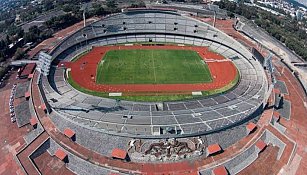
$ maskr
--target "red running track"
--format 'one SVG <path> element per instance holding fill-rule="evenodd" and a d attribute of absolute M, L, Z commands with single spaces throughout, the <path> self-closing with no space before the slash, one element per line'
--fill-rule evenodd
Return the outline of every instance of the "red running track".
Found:
<path fill-rule="evenodd" d="M 182 91 L 205 91 L 217 89 L 221 88 L 229 84 L 235 79 L 237 72 L 235 65 L 229 60 L 227 60 L 222 56 L 213 52 L 209 51 L 207 47 L 173 46 L 105 46 L 103 47 L 95 47 L 87 54 L 83 56 L 75 62 L 69 62 L 62 65 L 68 67 L 66 68 L 71 68 L 71 75 L 73 80 L 81 86 L 85 88 L 93 91 L 108 92 L 153 92 Z M 118 84 L 114 85 L 96 84 L 95 80 L 96 76 L 96 72 L 97 66 L 107 51 L 111 50 L 115 50 L 117 49 L 146 49 L 169 50 L 192 50 L 198 52 L 202 59 L 207 63 L 213 79 L 212 83 L 184 84 Z"/>

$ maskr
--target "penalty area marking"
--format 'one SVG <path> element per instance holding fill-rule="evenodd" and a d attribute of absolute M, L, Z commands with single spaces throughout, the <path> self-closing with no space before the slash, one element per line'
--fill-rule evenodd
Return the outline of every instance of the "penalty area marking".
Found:
<path fill-rule="evenodd" d="M 155 68 L 154 59 L 153 55 L 153 51 L 151 52 L 152 54 L 153 68 L 154 72 L 155 84 L 157 82 Z"/>
<path fill-rule="evenodd" d="M 106 60 L 102 59 L 99 64 L 97 68 L 99 68 L 99 66 L 102 66 L 105 61 Z M 97 74 L 95 78 L 93 77 L 91 78 L 96 80 L 94 81 L 97 82 L 98 74 L 100 72 L 97 72 Z"/>
<path fill-rule="evenodd" d="M 122 95 L 121 91 L 120 93 L 109 93 L 109 96 L 112 97 L 122 96 Z"/>

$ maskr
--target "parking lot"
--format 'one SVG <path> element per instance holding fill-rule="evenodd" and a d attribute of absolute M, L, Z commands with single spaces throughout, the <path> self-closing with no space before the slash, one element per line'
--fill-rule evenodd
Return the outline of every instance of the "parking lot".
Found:
<path fill-rule="evenodd" d="M 17 71 L 10 71 L 6 79 L 2 82 L 6 82 L 0 89 L 0 98 L 1 96 L 0 105 L 1 112 L 0 115 L 0 148 L 1 146 L 0 155 L 1 155 L 0 160 L 0 166 L 1 164 L 0 173 L 3 174 L 21 174 L 23 173 L 19 166 L 16 162 L 13 156 L 23 147 L 25 146 L 25 142 L 23 137 L 29 130 L 28 126 L 24 127 L 18 129 L 16 122 L 12 124 L 10 113 L 10 105 L 11 93 L 13 88 L 13 84 L 22 81 L 26 80 L 16 80 Z M 14 102 L 15 104 L 15 99 Z"/>

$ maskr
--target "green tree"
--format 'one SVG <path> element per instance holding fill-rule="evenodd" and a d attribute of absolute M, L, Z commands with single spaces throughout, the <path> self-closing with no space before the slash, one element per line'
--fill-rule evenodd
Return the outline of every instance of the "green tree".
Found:
<path fill-rule="evenodd" d="M 51 0 L 44 0 L 43 2 L 44 6 L 44 10 L 48 11 L 49 10 L 54 9 L 54 5 L 53 2 L 55 1 Z"/>
<path fill-rule="evenodd" d="M 119 10 L 117 6 L 117 2 L 116 4 L 115 0 L 107 0 L 106 3 L 106 5 L 109 11 L 113 13 L 114 12 L 120 11 Z"/>
<path fill-rule="evenodd" d="M 17 49 L 14 55 L 14 60 L 19 60 L 24 58 L 25 56 L 25 51 L 21 48 L 17 48 Z"/>
<path fill-rule="evenodd" d="M 3 77 L 6 72 L 7 68 L 6 66 L 4 67 L 0 67 L 0 77 Z"/>
<path fill-rule="evenodd" d="M 39 40 L 39 38 L 41 31 L 37 26 L 31 26 L 29 29 L 29 31 L 25 33 L 24 38 L 25 42 L 35 42 Z"/>
<path fill-rule="evenodd" d="M 220 6 L 219 7 L 228 11 L 228 16 L 232 16 L 232 13 L 238 14 L 244 16 L 245 18 L 254 20 L 255 25 L 256 24 L 265 30 L 271 35 L 281 42 L 286 44 L 286 46 L 304 59 L 307 59 L 307 51 L 306 47 L 307 41 L 307 33 L 302 28 L 306 28 L 306 24 L 302 23 L 301 25 L 298 21 L 292 19 L 288 16 L 277 16 L 267 11 L 257 8 L 248 6 L 243 3 L 238 3 L 238 4 L 224 0 L 215 3 Z"/>
<path fill-rule="evenodd" d="M 45 22 L 45 25 L 49 28 L 55 30 L 59 30 L 67 27 L 72 25 L 81 20 L 82 20 L 82 13 L 78 14 L 65 14 L 60 16 L 54 17 L 49 20 Z"/>
<path fill-rule="evenodd" d="M 8 35 L 6 35 L 6 45 L 9 45 L 11 43 L 10 36 Z"/>
<path fill-rule="evenodd" d="M 103 7 L 101 6 L 103 5 L 97 4 L 93 4 L 92 8 L 93 7 L 92 13 L 94 14 L 92 15 L 105 15 L 107 13 Z"/>
<path fill-rule="evenodd" d="M 137 8 L 146 7 L 146 3 L 145 5 L 144 1 L 140 1 L 139 3 L 133 3 L 128 7 L 133 8 Z"/>

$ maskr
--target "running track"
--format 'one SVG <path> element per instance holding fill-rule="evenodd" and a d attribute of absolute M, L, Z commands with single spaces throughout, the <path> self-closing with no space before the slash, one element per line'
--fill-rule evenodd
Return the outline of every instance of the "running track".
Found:
<path fill-rule="evenodd" d="M 188 91 L 206 91 L 221 88 L 227 85 L 235 79 L 237 73 L 235 65 L 229 60 L 218 54 L 209 51 L 207 47 L 203 47 L 175 46 L 106 46 L 104 47 L 95 47 L 87 54 L 83 56 L 75 62 L 66 63 L 62 65 L 63 62 L 58 65 L 61 66 L 66 66 L 67 68 L 71 68 L 71 75 L 73 80 L 81 86 L 85 88 L 93 91 L 108 92 L 164 92 L 175 91 L 179 92 Z M 99 63 L 107 51 L 111 50 L 115 50 L 117 49 L 127 49 L 132 50 L 141 49 L 174 50 L 192 50 L 198 52 L 201 57 L 207 64 L 211 73 L 213 80 L 211 83 L 187 84 L 133 84 L 135 85 L 127 84 L 106 85 L 104 84 L 96 84 L 95 80 L 96 76 L 96 70 Z"/>

